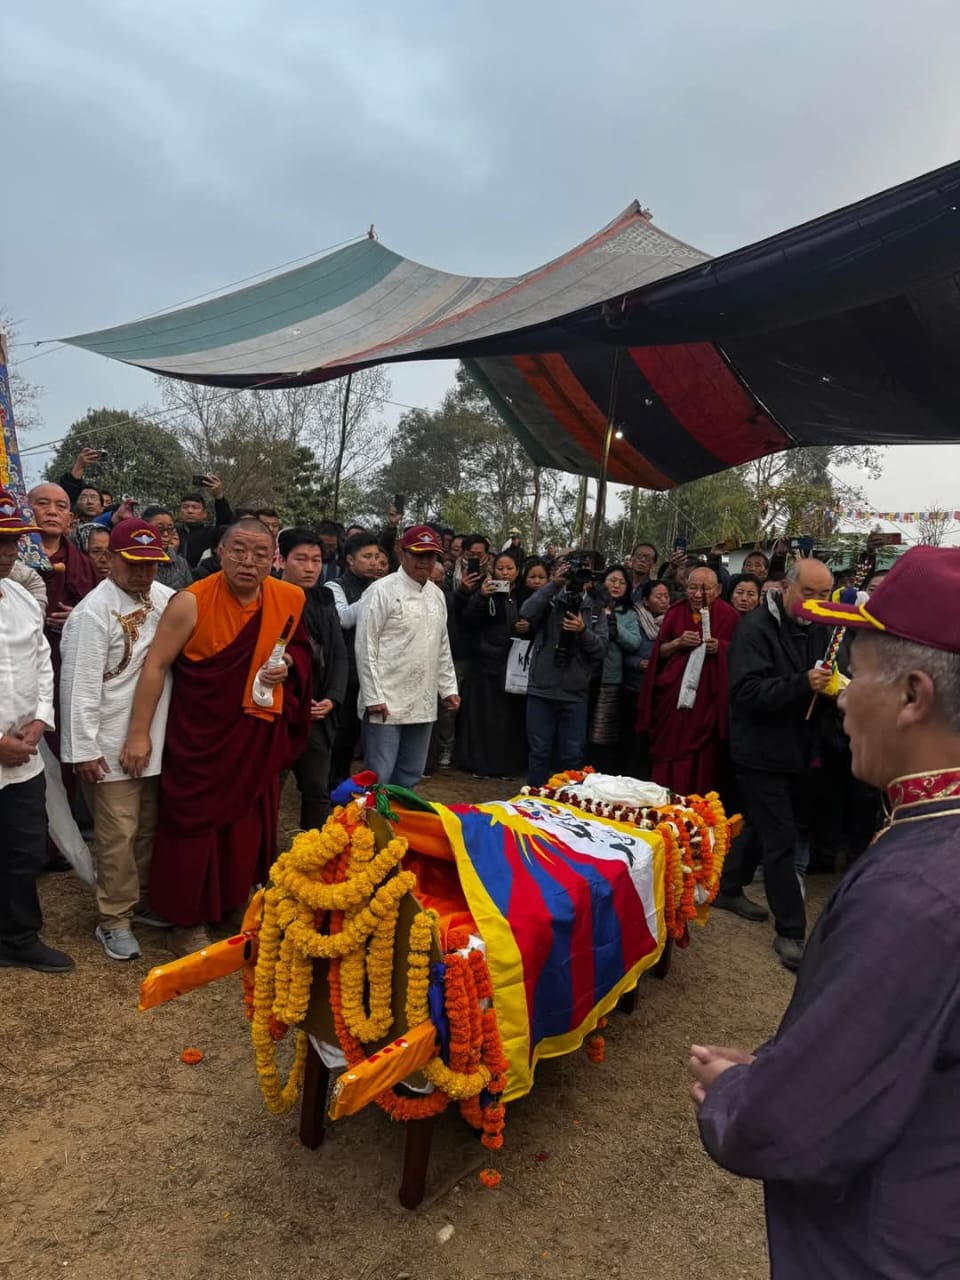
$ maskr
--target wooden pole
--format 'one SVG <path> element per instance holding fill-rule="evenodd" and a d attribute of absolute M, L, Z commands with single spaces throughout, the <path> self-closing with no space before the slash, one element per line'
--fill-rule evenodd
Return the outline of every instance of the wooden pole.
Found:
<path fill-rule="evenodd" d="M 406 1121 L 406 1136 L 404 1162 L 401 1184 L 398 1195 L 401 1204 L 408 1209 L 415 1209 L 422 1201 L 424 1196 L 435 1117 L 431 1116 L 423 1119 Z"/>
<path fill-rule="evenodd" d="M 530 531 L 529 554 L 536 554 L 539 531 L 539 510 L 541 499 L 541 470 L 539 466 L 534 466 L 534 479 L 533 510 Z"/>
<path fill-rule="evenodd" d="M 308 1047 L 301 1104 L 299 1134 L 301 1144 L 310 1149 L 316 1149 L 323 1142 L 325 1134 L 325 1115 L 329 1081 L 329 1072 L 311 1040 Z"/>
<path fill-rule="evenodd" d="M 338 518 L 342 468 L 346 445 L 348 425 L 348 413 L 352 384 L 352 372 L 346 378 L 342 408 L 340 438 L 335 473 L 333 516 L 334 521 Z"/>
<path fill-rule="evenodd" d="M 597 550 L 599 541 L 605 518 L 608 467 L 610 451 L 616 428 L 616 405 L 623 348 L 619 346 L 615 349 L 608 407 L 608 417 L 602 446 L 601 463 L 594 517 L 592 523 L 589 544 L 590 550 Z"/>

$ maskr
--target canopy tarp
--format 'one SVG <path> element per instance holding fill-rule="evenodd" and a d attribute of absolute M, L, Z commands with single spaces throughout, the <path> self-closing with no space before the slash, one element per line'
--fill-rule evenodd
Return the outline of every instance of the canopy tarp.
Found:
<path fill-rule="evenodd" d="M 461 277 L 417 264 L 369 238 L 251 287 L 141 321 L 68 338 L 66 342 L 170 377 L 231 388 L 284 388 L 328 380 L 371 365 L 409 360 L 464 359 L 537 464 L 597 475 L 611 406 L 619 435 L 612 442 L 608 474 L 613 480 L 661 490 L 796 445 L 932 443 L 960 438 L 960 162 L 715 260 L 659 229 L 636 202 L 596 235 L 549 263 L 517 278 Z"/>

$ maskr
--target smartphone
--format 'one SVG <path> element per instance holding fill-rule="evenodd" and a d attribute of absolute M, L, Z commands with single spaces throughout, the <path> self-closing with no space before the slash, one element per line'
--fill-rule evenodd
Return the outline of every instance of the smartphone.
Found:
<path fill-rule="evenodd" d="M 509 593 L 511 585 L 510 582 L 503 580 L 491 580 L 491 588 L 494 593 Z"/>
<path fill-rule="evenodd" d="M 395 494 L 393 498 L 393 507 L 399 514 L 403 514 L 405 509 L 405 495 L 401 494 Z"/>
<path fill-rule="evenodd" d="M 196 474 L 192 476 L 192 484 L 196 486 L 209 487 L 209 477 L 206 475 Z"/>
<path fill-rule="evenodd" d="M 480 561 L 478 557 L 468 557 L 466 563 L 466 570 L 468 575 L 478 575 L 481 571 Z"/>
<path fill-rule="evenodd" d="M 688 540 L 685 536 L 679 535 L 674 540 L 673 548 L 675 552 L 686 552 L 688 545 Z"/>

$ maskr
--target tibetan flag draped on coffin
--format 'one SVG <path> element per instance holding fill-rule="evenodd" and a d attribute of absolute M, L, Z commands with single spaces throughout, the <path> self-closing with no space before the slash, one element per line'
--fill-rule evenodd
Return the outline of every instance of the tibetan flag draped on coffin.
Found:
<path fill-rule="evenodd" d="M 510 802 L 448 808 L 436 806 L 454 856 L 463 893 L 486 947 L 501 1038 L 509 1063 L 505 1100 L 514 1099 L 530 1091 L 537 1060 L 573 1051 L 658 958 L 664 945 L 663 902 L 664 849 L 660 835 L 587 815 L 553 801 L 523 797 Z"/>

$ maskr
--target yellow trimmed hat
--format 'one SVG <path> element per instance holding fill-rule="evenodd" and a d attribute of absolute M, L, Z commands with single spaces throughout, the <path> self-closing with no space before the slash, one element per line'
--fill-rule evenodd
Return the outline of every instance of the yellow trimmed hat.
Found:
<path fill-rule="evenodd" d="M 116 523 L 110 534 L 109 549 L 120 554 L 125 559 L 132 562 L 142 561 L 161 562 L 169 562 L 169 557 L 163 548 L 160 532 L 156 527 L 139 518 L 130 518 Z"/>
<path fill-rule="evenodd" d="M 960 548 L 941 548 L 918 545 L 899 558 L 864 604 L 846 604 L 830 601 L 807 601 L 799 609 L 799 616 L 813 622 L 881 632 L 929 647 L 960 654 L 960 611 L 955 606 L 960 597 Z"/>
<path fill-rule="evenodd" d="M 12 493 L 6 490 L 0 489 L 0 537 L 20 537 L 23 533 L 39 532 L 36 525 L 25 520 Z"/>

